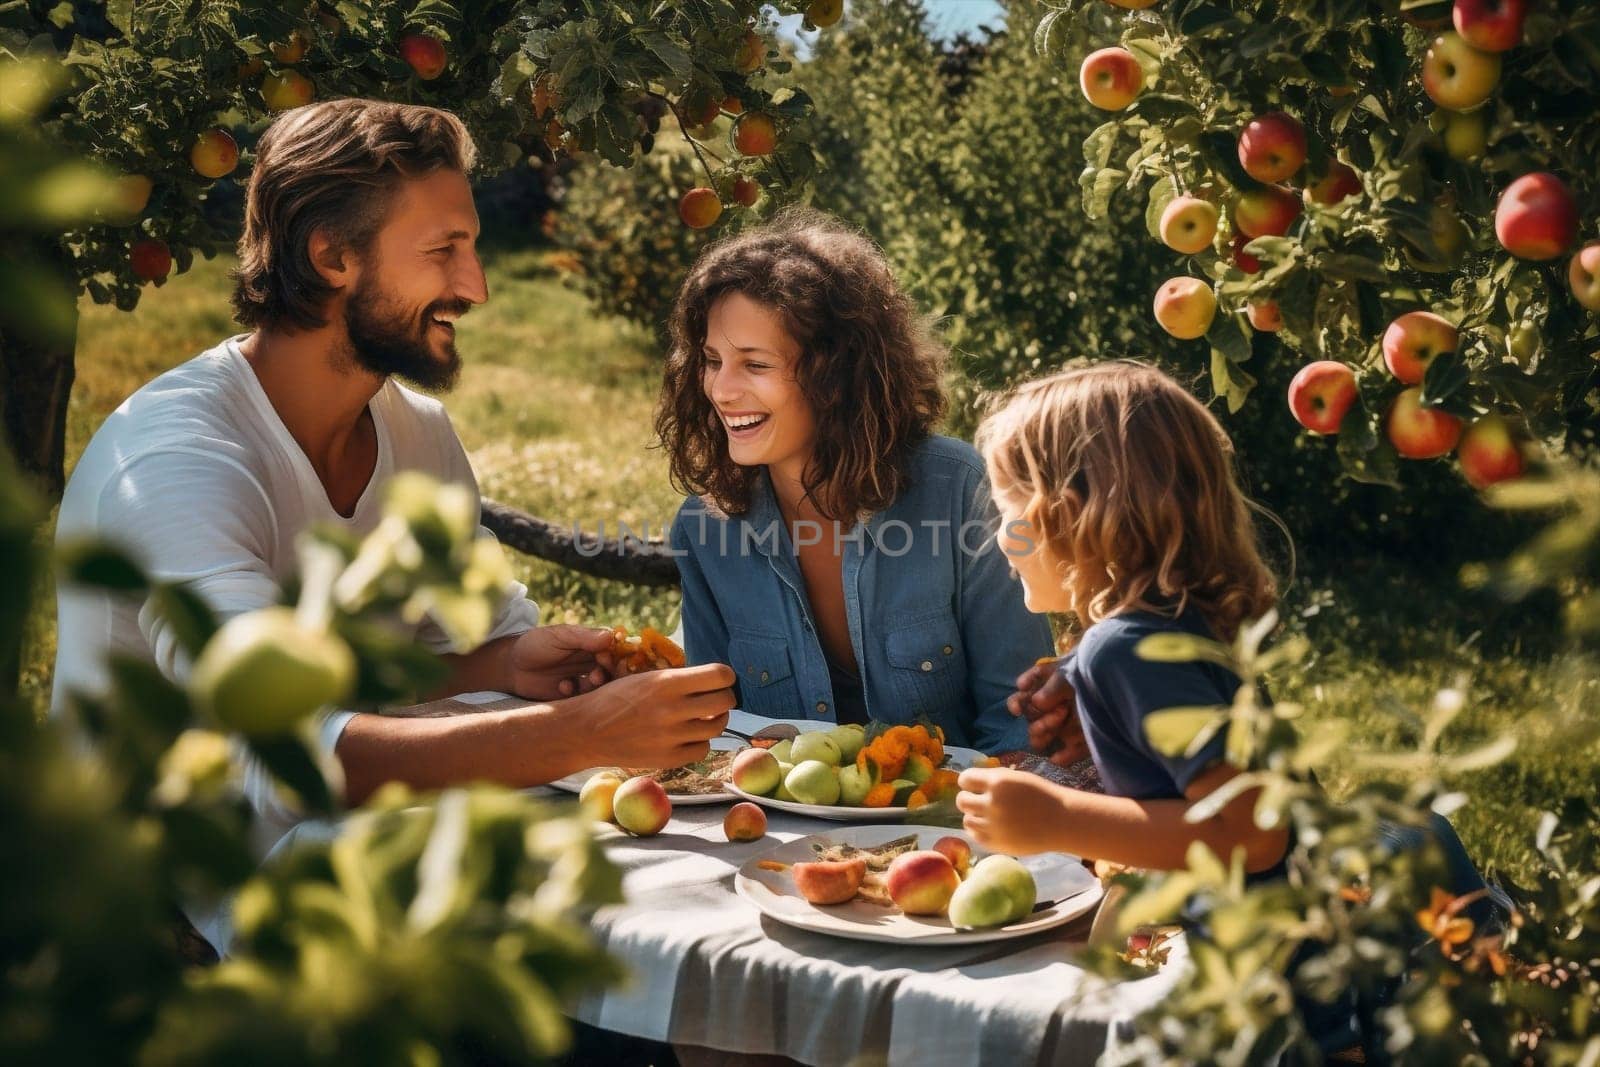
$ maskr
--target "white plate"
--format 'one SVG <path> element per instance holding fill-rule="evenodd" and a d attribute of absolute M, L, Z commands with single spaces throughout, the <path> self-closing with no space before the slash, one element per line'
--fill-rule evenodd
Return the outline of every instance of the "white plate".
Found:
<path fill-rule="evenodd" d="M 819 906 L 808 903 L 797 893 L 791 873 L 759 869 L 758 863 L 765 859 L 789 864 L 813 860 L 812 843 L 843 843 L 869 847 L 916 832 L 920 848 L 929 848 L 942 836 L 964 837 L 973 847 L 975 860 L 986 854 L 963 832 L 934 827 L 910 827 L 902 825 L 850 826 L 794 840 L 745 863 L 735 875 L 735 891 L 777 922 L 802 929 L 851 939 L 923 945 L 968 944 L 1019 938 L 1065 924 L 1095 908 L 1104 892 L 1098 880 L 1073 855 L 1047 854 L 1020 859 L 1035 877 L 1038 900 L 1057 902 L 1020 921 L 998 927 L 957 931 L 945 917 L 906 916 L 897 909 L 856 900 L 840 905 Z"/>
<path fill-rule="evenodd" d="M 730 793 L 763 806 L 790 813 L 839 822 L 881 822 L 906 816 L 911 809 L 904 806 L 870 807 L 807 804 L 794 801 L 785 801 L 740 790 L 730 782 L 724 786 Z M 985 758 L 982 753 L 972 749 L 951 745 L 943 750 L 950 757 L 945 767 L 959 771 L 968 768 L 977 760 Z"/>
<path fill-rule="evenodd" d="M 727 792 L 693 795 L 668 795 L 674 806 L 695 806 L 728 803 L 734 802 L 735 796 Z M 549 784 L 566 792 L 578 793 L 589 779 L 606 768 L 598 766 L 579 771 Z M 747 747 L 745 742 L 731 737 L 720 737 L 712 740 L 709 745 L 713 751 L 731 751 Z"/>

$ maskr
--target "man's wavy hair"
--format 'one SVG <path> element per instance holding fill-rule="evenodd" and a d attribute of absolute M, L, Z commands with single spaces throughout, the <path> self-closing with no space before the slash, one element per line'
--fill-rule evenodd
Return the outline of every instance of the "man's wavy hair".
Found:
<path fill-rule="evenodd" d="M 232 301 L 237 319 L 244 325 L 306 330 L 326 325 L 325 304 L 333 292 L 310 261 L 309 244 L 312 233 L 320 229 L 338 245 L 359 254 L 366 252 L 382 225 L 399 183 L 446 167 L 468 173 L 475 163 L 475 150 L 467 130 L 455 114 L 435 108 L 362 99 L 338 99 L 292 109 L 276 119 L 261 137 L 249 184 Z"/>
<path fill-rule="evenodd" d="M 1131 609 L 1176 613 L 1193 606 L 1222 640 L 1232 640 L 1245 620 L 1261 616 L 1277 602 L 1278 585 L 1258 546 L 1252 511 L 1259 510 L 1243 493 L 1235 471 L 1233 445 L 1215 416 L 1181 385 L 1155 367 L 1132 361 L 1111 361 L 1065 371 L 1022 385 L 1001 400 L 980 425 L 975 442 L 985 459 L 994 493 L 1027 519 L 1057 564 L 1075 615 L 1083 626 Z"/>
<path fill-rule="evenodd" d="M 708 316 L 719 299 L 736 292 L 777 312 L 800 354 L 793 373 L 816 419 L 816 444 L 803 480 L 813 506 L 829 519 L 846 523 L 886 508 L 906 489 L 911 451 L 931 433 L 946 409 L 942 383 L 946 352 L 898 285 L 882 252 L 869 240 L 832 217 L 810 209 L 788 209 L 770 222 L 713 244 L 700 255 L 679 291 L 670 319 L 671 347 L 654 428 L 669 456 L 674 487 L 702 497 L 728 515 L 747 512 L 760 469 L 738 465 L 730 458 L 725 428 L 703 385 Z"/>

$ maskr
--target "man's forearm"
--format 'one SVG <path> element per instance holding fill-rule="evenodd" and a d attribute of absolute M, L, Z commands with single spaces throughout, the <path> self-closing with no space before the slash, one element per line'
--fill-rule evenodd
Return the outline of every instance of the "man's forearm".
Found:
<path fill-rule="evenodd" d="M 435 699 L 467 692 L 490 691 L 510 692 L 511 688 L 509 658 L 511 647 L 519 635 L 513 634 L 488 642 L 469 653 L 444 654 L 440 658 L 452 669 L 450 677 L 425 699 Z"/>
<path fill-rule="evenodd" d="M 574 728 L 573 708 L 538 705 L 507 711 L 494 711 L 441 718 L 403 718 L 359 713 L 346 726 L 334 751 L 344 770 L 346 802 L 357 806 L 387 782 L 400 782 L 418 790 L 439 789 L 481 780 L 519 788 L 548 783 L 593 763 Z"/>

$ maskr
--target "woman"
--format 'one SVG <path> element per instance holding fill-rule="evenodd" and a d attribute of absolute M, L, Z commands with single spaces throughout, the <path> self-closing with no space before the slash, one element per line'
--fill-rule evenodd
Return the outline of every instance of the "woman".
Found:
<path fill-rule="evenodd" d="M 690 663 L 726 662 L 736 670 L 740 706 L 753 714 L 843 722 L 928 720 L 942 727 L 949 742 L 993 752 L 1027 747 L 1027 724 L 1006 710 L 1019 676 L 1053 650 L 1047 622 L 1026 610 L 1019 582 L 992 541 L 996 520 L 981 459 L 969 444 L 931 433 L 946 407 L 940 384 L 944 358 L 873 244 L 821 213 L 796 211 L 706 249 L 686 279 L 671 317 L 672 342 L 656 429 L 670 456 L 674 484 L 689 493 L 670 534 L 682 576 L 685 649 Z"/>

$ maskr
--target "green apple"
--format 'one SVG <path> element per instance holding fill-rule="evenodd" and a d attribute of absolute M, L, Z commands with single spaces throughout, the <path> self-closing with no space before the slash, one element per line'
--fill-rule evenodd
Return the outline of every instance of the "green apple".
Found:
<path fill-rule="evenodd" d="M 819 731 L 802 734 L 793 741 L 791 748 L 791 761 L 797 765 L 809 761 L 818 761 L 833 767 L 840 766 L 842 754 L 838 745 L 828 732 Z"/>
<path fill-rule="evenodd" d="M 994 883 L 1004 889 L 1011 899 L 1012 907 L 1005 921 L 1017 921 L 1029 915 L 1035 905 L 1037 889 L 1032 874 L 1015 858 L 1002 855 L 989 855 L 973 866 L 967 877 L 968 882 Z"/>
<path fill-rule="evenodd" d="M 858 724 L 846 724 L 835 727 L 827 733 L 834 740 L 841 753 L 841 765 L 854 762 L 861 749 L 865 744 L 865 728 Z"/>
<path fill-rule="evenodd" d="M 794 803 L 798 802 L 796 797 L 789 791 L 785 782 L 780 782 L 777 788 L 772 795 L 772 799 Z"/>
<path fill-rule="evenodd" d="M 840 804 L 847 806 L 861 806 L 872 784 L 870 770 L 850 764 L 840 769 L 838 775 L 840 790 Z"/>
<path fill-rule="evenodd" d="M 783 784 L 799 803 L 817 805 L 832 805 L 838 802 L 841 789 L 837 771 L 835 767 L 820 760 L 811 759 L 798 762 L 785 778 Z"/>
<path fill-rule="evenodd" d="M 998 926 L 1011 921 L 1015 903 L 1011 892 L 1001 879 L 992 877 L 981 879 L 970 875 L 956 890 L 949 903 L 948 914 L 951 923 L 958 928 L 978 928 Z"/>
<path fill-rule="evenodd" d="M 766 749 L 781 763 L 793 764 L 791 753 L 792 739 L 784 739 Z"/>

